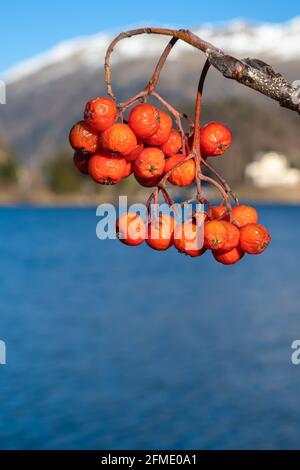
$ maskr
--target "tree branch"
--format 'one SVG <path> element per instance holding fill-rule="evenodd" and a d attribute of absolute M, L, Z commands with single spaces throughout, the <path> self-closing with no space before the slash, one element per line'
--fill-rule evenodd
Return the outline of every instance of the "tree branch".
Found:
<path fill-rule="evenodd" d="M 240 83 L 278 102 L 281 106 L 300 113 L 300 101 L 298 96 L 297 89 L 281 75 L 274 72 L 271 66 L 257 59 L 248 59 L 240 60 L 232 56 L 225 53 L 188 30 L 176 30 L 150 27 L 152 28 L 140 28 L 122 33 L 115 38 L 110 45 L 107 51 L 105 61 L 105 78 L 108 94 L 114 97 L 111 82 L 110 57 L 116 44 L 123 39 L 142 34 L 156 34 L 168 36 L 172 36 L 189 44 L 205 53 L 211 65 L 220 72 L 224 77 L 235 80 Z"/>

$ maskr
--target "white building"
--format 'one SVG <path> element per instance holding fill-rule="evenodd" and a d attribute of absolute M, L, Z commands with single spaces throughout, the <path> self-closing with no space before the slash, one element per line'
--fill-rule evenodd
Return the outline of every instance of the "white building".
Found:
<path fill-rule="evenodd" d="M 288 159 L 284 155 L 274 152 L 270 152 L 266 153 L 258 154 L 257 158 L 246 167 L 245 172 L 246 177 L 251 180 L 254 185 L 258 187 L 264 188 L 277 186 L 292 187 L 300 184 L 300 170 L 289 167 Z"/>

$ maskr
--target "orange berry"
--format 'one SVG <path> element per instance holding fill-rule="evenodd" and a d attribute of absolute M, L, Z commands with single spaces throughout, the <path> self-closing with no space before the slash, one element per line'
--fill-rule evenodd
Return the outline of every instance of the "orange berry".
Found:
<path fill-rule="evenodd" d="M 196 168 L 194 160 L 192 158 L 187 161 L 174 170 L 169 176 L 168 181 L 174 185 L 179 186 L 185 186 L 190 185 L 195 181 Z M 165 174 L 178 164 L 180 161 L 184 160 L 185 156 L 180 154 L 172 156 L 166 160 L 165 169 Z"/>
<path fill-rule="evenodd" d="M 84 118 L 87 123 L 95 130 L 99 132 L 103 131 L 108 128 L 112 126 L 116 119 L 117 115 L 117 109 L 116 104 L 111 98 L 105 97 L 98 97 L 89 101 L 86 105 L 84 113 Z"/>
<path fill-rule="evenodd" d="M 238 246 L 240 238 L 240 231 L 236 226 L 229 222 L 224 220 L 219 221 L 223 224 L 227 231 L 227 238 L 222 250 L 229 251 Z"/>
<path fill-rule="evenodd" d="M 145 139 L 151 136 L 159 129 L 160 121 L 159 112 L 156 107 L 146 103 L 144 103 L 136 106 L 131 110 L 129 115 L 128 122 L 129 125 L 137 137 Z"/>
<path fill-rule="evenodd" d="M 89 159 L 90 157 L 86 154 L 83 153 L 79 151 L 77 151 L 74 153 L 73 160 L 74 164 L 79 171 L 80 172 L 83 174 L 88 174 L 88 167 Z"/>
<path fill-rule="evenodd" d="M 226 215 L 227 210 L 226 206 L 210 206 L 209 213 L 210 220 L 211 219 L 220 219 L 229 221 L 230 219 L 230 218 L 229 214 Z"/>
<path fill-rule="evenodd" d="M 137 159 L 139 155 L 144 148 L 144 144 L 138 141 L 137 145 L 136 146 L 133 151 L 126 155 L 126 160 L 128 161 L 132 161 L 132 162 Z"/>
<path fill-rule="evenodd" d="M 240 230 L 240 246 L 246 253 L 251 254 L 259 254 L 263 252 L 268 246 L 270 242 L 271 238 L 269 233 L 267 229 L 263 226 L 255 223 L 251 223 L 242 227 Z"/>
<path fill-rule="evenodd" d="M 161 149 L 167 157 L 171 157 L 172 155 L 177 153 L 182 147 L 182 139 L 181 134 L 177 131 L 173 129 L 172 128 L 170 135 L 168 139 L 161 147 Z"/>
<path fill-rule="evenodd" d="M 111 152 L 117 155 L 124 156 L 128 155 L 136 148 L 137 144 L 137 140 L 135 135 L 128 125 L 121 123 L 116 123 L 104 131 L 101 136 L 101 142 L 103 149 Z"/>
<path fill-rule="evenodd" d="M 126 178 L 132 174 L 133 170 L 133 166 L 131 161 L 127 161 L 127 159 L 125 159 L 125 169 L 123 177 L 123 179 Z"/>
<path fill-rule="evenodd" d="M 134 174 L 135 178 L 140 185 L 144 187 L 154 187 L 158 186 L 159 183 L 162 177 L 163 176 L 155 176 L 151 178 L 142 178 L 137 175 L 138 174 Z"/>
<path fill-rule="evenodd" d="M 226 265 L 231 265 L 236 263 L 244 256 L 245 252 L 238 246 L 228 251 L 221 250 L 215 251 L 212 252 L 215 259 L 219 262 Z"/>
<path fill-rule="evenodd" d="M 135 246 L 139 245 L 145 241 L 146 235 L 146 227 L 144 222 L 142 218 L 137 214 L 132 212 L 128 212 L 121 215 L 116 224 L 116 229 L 117 235 L 120 241 L 125 244 L 131 246 Z"/>
<path fill-rule="evenodd" d="M 156 220 L 152 220 L 148 227 L 148 234 L 146 242 L 150 247 L 154 249 L 159 251 L 166 250 L 173 245 L 173 235 L 175 223 L 174 218 L 166 214 L 161 214 Z"/>
<path fill-rule="evenodd" d="M 172 120 L 170 116 L 166 113 L 164 111 L 158 110 L 159 114 L 159 127 L 157 131 L 152 135 L 148 138 L 144 139 L 147 144 L 151 146 L 160 146 L 164 144 L 168 139 L 170 135 L 172 127 Z"/>
<path fill-rule="evenodd" d="M 255 208 L 251 207 L 252 206 L 240 205 L 236 205 L 232 210 L 232 221 L 236 226 L 240 228 L 250 223 L 257 223 L 258 221 L 258 214 Z"/>
<path fill-rule="evenodd" d="M 110 153 L 103 151 L 99 151 L 90 158 L 88 167 L 89 173 L 92 179 L 96 182 L 101 184 L 110 185 L 118 183 L 124 176 L 126 168 L 126 159 L 119 157 L 113 157 Z"/>
<path fill-rule="evenodd" d="M 223 249 L 226 243 L 228 236 L 228 231 L 226 227 L 221 221 L 216 220 L 213 220 L 205 222 L 204 227 L 204 243 L 205 247 L 209 249 L 216 250 Z"/>
<path fill-rule="evenodd" d="M 174 245 L 178 251 L 186 254 L 192 257 L 200 256 L 207 250 L 203 246 L 203 237 L 202 226 L 197 226 L 194 222 L 189 221 L 177 226 L 174 231 Z"/>
<path fill-rule="evenodd" d="M 209 156 L 213 156 L 213 157 L 221 155 L 228 149 L 231 144 L 232 140 L 232 136 L 229 128 L 221 123 L 217 122 L 211 122 L 201 128 L 200 133 L 200 143 L 201 153 L 203 157 Z"/>
<path fill-rule="evenodd" d="M 98 134 L 84 121 L 80 121 L 73 126 L 70 132 L 69 137 L 70 144 L 74 150 L 78 150 L 82 152 L 91 154 L 96 152 L 98 145 Z"/>
<path fill-rule="evenodd" d="M 158 177 L 162 175 L 164 171 L 165 164 L 165 160 L 163 152 L 159 149 L 154 147 L 149 147 L 142 150 L 142 151 L 134 162 L 133 166 L 135 175 L 140 178 L 147 179 L 151 179 L 154 177 Z"/>

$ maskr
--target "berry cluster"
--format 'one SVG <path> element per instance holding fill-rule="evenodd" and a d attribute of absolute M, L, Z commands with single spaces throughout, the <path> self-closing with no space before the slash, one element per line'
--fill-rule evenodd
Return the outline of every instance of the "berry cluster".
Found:
<path fill-rule="evenodd" d="M 171 117 L 165 112 L 150 104 L 145 103 L 139 104 L 132 109 L 129 115 L 127 124 L 123 122 L 116 122 L 117 114 L 117 108 L 115 102 L 109 98 L 102 97 L 93 99 L 87 103 L 84 114 L 84 119 L 73 126 L 70 133 L 70 144 L 75 149 L 74 163 L 80 172 L 87 174 L 97 183 L 109 185 L 115 184 L 133 173 L 139 184 L 146 187 L 156 187 L 163 176 L 177 164 L 184 159 L 182 138 L 179 132 L 172 128 L 173 123 Z M 211 123 L 203 130 L 203 153 L 210 152 L 213 156 L 222 153 L 230 145 L 231 135 L 226 127 L 216 123 Z M 182 186 L 190 185 L 195 181 L 195 161 L 191 160 L 179 166 L 170 176 L 169 180 L 173 185 Z M 218 136 L 219 142 L 215 143 L 211 141 L 212 129 L 216 129 L 213 135 Z"/>
<path fill-rule="evenodd" d="M 83 121 L 75 124 L 70 133 L 70 142 L 75 151 L 74 162 L 79 171 L 90 175 L 93 180 L 101 184 L 115 184 L 133 173 L 139 184 L 146 187 L 157 187 L 166 178 L 172 185 L 185 186 L 193 184 L 196 177 L 196 163 L 194 158 L 186 158 L 193 146 L 193 133 L 183 135 L 173 128 L 173 120 L 167 113 L 149 103 L 140 103 L 131 109 L 126 124 L 122 113 L 121 122 L 117 121 L 118 112 L 115 101 L 110 98 L 100 97 L 87 102 Z M 215 259 L 222 264 L 234 264 L 246 254 L 260 254 L 266 249 L 270 241 L 270 237 L 266 228 L 259 224 L 257 211 L 249 206 L 236 205 L 229 212 L 226 205 L 212 206 L 207 202 L 207 211 L 202 213 L 200 219 L 198 214 L 181 224 L 176 224 L 173 216 L 164 214 L 150 218 L 147 225 L 139 215 L 130 212 L 123 214 L 117 222 L 117 236 L 123 243 L 133 246 L 139 245 L 145 241 L 152 249 L 165 250 L 174 245 L 178 251 L 194 257 L 202 255 L 206 250 L 211 250 Z M 211 122 L 200 129 L 200 153 L 202 159 L 223 155 L 230 145 L 232 137 L 229 129 L 221 123 Z M 203 242 L 199 245 L 197 241 L 199 226 L 202 230 Z"/>
<path fill-rule="evenodd" d="M 140 215 L 129 212 L 122 215 L 117 222 L 117 234 L 121 242 L 130 246 L 136 246 L 141 244 L 145 241 L 152 248 L 156 250 L 166 250 L 173 245 L 180 252 L 193 257 L 202 256 L 207 250 L 211 250 L 216 261 L 226 265 L 236 264 L 245 254 L 261 254 L 267 247 L 270 241 L 270 236 L 266 228 L 258 223 L 258 213 L 253 207 L 238 205 L 233 208 L 231 216 L 231 222 L 224 206 L 210 206 L 209 211 L 195 217 L 180 224 L 176 224 L 172 216 L 164 214 L 152 219 L 147 226 Z M 203 243 L 199 243 L 197 239 L 199 232 L 204 234 Z M 203 231 L 198 232 L 199 228 Z"/>
<path fill-rule="evenodd" d="M 223 177 L 208 162 L 208 157 L 220 157 L 231 146 L 232 136 L 229 128 L 218 122 L 211 122 L 202 127 L 200 123 L 203 89 L 210 63 L 207 58 L 201 73 L 197 90 L 194 119 L 178 111 L 156 92 L 156 87 L 161 71 L 170 52 L 178 39 L 173 37 L 164 50 L 148 84 L 144 89 L 124 103 L 116 104 L 111 81 L 110 56 L 117 42 L 123 38 L 122 33 L 109 45 L 105 59 L 105 80 L 109 97 L 97 97 L 86 104 L 83 121 L 75 124 L 70 133 L 70 142 L 75 151 L 74 162 L 79 171 L 90 176 L 97 183 L 109 185 L 116 184 L 133 173 L 135 178 L 141 186 L 154 188 L 146 204 L 147 214 L 146 221 L 138 214 L 130 212 L 123 214 L 117 222 L 116 231 L 121 242 L 133 246 L 139 245 L 145 241 L 152 249 L 165 250 L 174 245 L 178 251 L 194 257 L 202 255 L 206 250 L 211 250 L 216 260 L 224 264 L 234 264 L 246 254 L 260 254 L 266 249 L 270 241 L 270 236 L 266 228 L 258 223 L 258 214 L 254 208 L 240 205 L 237 197 Z M 188 186 L 196 183 L 197 192 L 194 198 L 175 204 L 168 191 L 167 183 L 177 186 Z M 221 204 L 215 207 L 203 196 L 202 182 L 208 183 L 218 190 L 222 198 Z M 158 214 L 159 196 L 162 196 L 176 217 L 165 214 Z M 178 220 L 177 214 L 178 205 L 182 208 L 188 206 L 194 209 L 191 216 Z M 146 101 L 150 96 L 160 102 L 165 111 Z M 190 205 L 197 202 L 197 209 Z M 129 108 L 129 115 L 124 116 Z M 197 211 L 200 204 L 201 212 Z"/>

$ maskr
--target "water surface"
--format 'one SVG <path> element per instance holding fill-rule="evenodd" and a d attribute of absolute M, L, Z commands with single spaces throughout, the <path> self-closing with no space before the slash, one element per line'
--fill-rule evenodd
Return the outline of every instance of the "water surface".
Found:
<path fill-rule="evenodd" d="M 300 207 L 259 207 L 261 219 L 272 231 L 272 244 L 264 255 L 244 258 L 243 262 L 233 267 L 225 267 L 214 262 L 209 253 L 196 260 L 178 254 L 172 249 L 165 253 L 154 252 L 145 246 L 134 249 L 123 246 L 117 241 L 99 241 L 95 234 L 97 220 L 94 209 L 34 209 L 30 208 L 0 209 L 0 252 L 0 336 L 7 344 L 7 366 L 0 366 L 0 449 L 112 449 L 165 448 L 233 449 L 265 448 L 274 449 L 299 448 L 300 410 L 298 397 L 300 389 L 300 368 L 291 364 L 291 342 L 300 337 L 299 267 L 300 257 Z"/>

